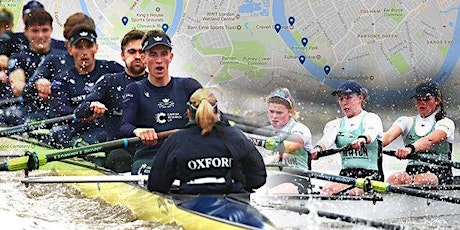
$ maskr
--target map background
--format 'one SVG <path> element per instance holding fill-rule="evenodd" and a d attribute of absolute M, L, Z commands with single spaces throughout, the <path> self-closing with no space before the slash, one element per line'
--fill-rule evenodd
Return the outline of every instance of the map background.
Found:
<path fill-rule="evenodd" d="M 403 0 L 388 1 L 300 0 L 247 1 L 235 0 L 144 1 L 138 0 L 89 0 L 85 1 L 43 0 L 42 2 L 55 19 L 53 37 L 62 39 L 62 24 L 71 13 L 81 11 L 93 17 L 97 22 L 100 50 L 98 57 L 120 61 L 120 38 L 132 28 L 147 30 L 160 27 L 165 22 L 169 24 L 168 34 L 172 35 L 175 55 L 171 68 L 174 76 L 195 76 L 202 84 L 218 86 L 223 109 L 229 112 L 242 115 L 255 122 L 261 122 L 266 118 L 264 96 L 275 87 L 289 87 L 295 96 L 302 121 L 310 127 L 316 139 L 326 121 L 341 115 L 335 99 L 329 95 L 333 88 L 342 80 L 349 78 L 358 80 L 372 92 L 367 108 L 380 114 L 386 130 L 399 115 L 414 113 L 412 102 L 407 100 L 410 94 L 408 90 L 428 76 L 438 80 L 445 95 L 449 115 L 458 125 L 459 117 L 458 87 L 459 83 L 458 51 L 459 39 L 458 22 L 460 1 L 456 0 Z M 79 197 L 68 199 L 70 193 L 63 187 L 40 188 L 32 191 L 33 196 L 24 197 L 25 188 L 16 182 L 25 175 L 8 173 L 1 176 L 6 179 L 0 185 L 7 205 L 1 222 L 20 228 L 67 229 L 177 229 L 138 221 L 133 222 L 118 207 L 105 211 L 91 201 Z M 445 227 L 455 228 L 459 223 L 432 218 L 427 220 L 401 220 L 405 224 L 421 229 Z M 9 7 L 16 13 L 15 31 L 23 31 L 20 15 L 24 0 L 0 0 L 0 5 Z M 211 18 L 214 12 L 234 13 L 239 12 L 239 19 L 232 21 L 204 21 L 203 17 L 211 12 Z M 405 16 L 385 16 L 383 9 L 403 9 Z M 249 57 L 272 57 L 266 64 L 251 63 Z M 361 229 L 364 227 L 348 226 L 341 223 L 332 229 Z M 290 15 L 296 18 L 293 29 L 286 29 Z M 157 6 L 165 16 L 145 16 L 146 13 L 156 12 Z M 241 26 L 241 30 L 216 28 L 224 25 Z M 300 40 L 306 36 L 310 43 L 304 49 Z M 326 63 L 332 68 L 327 78 L 323 68 Z M 303 218 L 289 221 L 303 222 L 295 229 L 301 229 L 305 222 Z M 278 34 L 273 27 L 277 23 L 283 26 Z M 302 65 L 298 59 L 301 54 L 308 58 Z M 121 19 L 125 16 L 129 18 L 127 25 L 123 25 Z M 372 37 L 382 34 L 387 37 L 376 39 Z M 457 139 L 454 151 L 460 147 Z M 274 8 L 279 10 L 275 18 Z M 69 211 L 78 215 L 66 215 Z M 457 152 L 455 161 L 460 160 Z M 398 34 L 396 38 L 390 34 Z"/>
<path fill-rule="evenodd" d="M 457 87 L 460 83 L 458 62 L 460 41 L 459 18 L 460 1 L 428 1 L 424 0 L 396 1 L 304 1 L 300 0 L 282 1 L 278 0 L 202 1 L 178 0 L 174 1 L 106 0 L 79 1 L 43 0 L 44 7 L 55 17 L 53 37 L 62 39 L 62 26 L 68 16 L 79 11 L 91 16 L 96 22 L 99 47 L 98 58 L 115 60 L 123 64 L 120 58 L 120 40 L 125 33 L 134 28 L 145 30 L 162 28 L 164 24 L 168 25 L 167 33 L 172 37 L 174 57 L 171 67 L 171 76 L 192 76 L 207 86 L 213 86 L 218 90 L 222 108 L 227 112 L 244 116 L 257 123 L 264 123 L 266 115 L 264 97 L 276 87 L 288 87 L 296 99 L 301 120 L 311 128 L 313 133 L 319 133 L 326 121 L 341 115 L 335 98 L 329 94 L 342 80 L 355 79 L 362 83 L 371 93 L 366 108 L 379 114 L 384 122 L 384 129 L 388 128 L 395 119 L 401 115 L 414 113 L 413 104 L 409 99 L 413 87 L 420 82 L 433 79 L 441 84 L 449 116 L 457 122 L 459 106 Z M 20 17 L 24 0 L 1 0 L 0 4 L 11 9 L 15 14 L 15 31 L 23 31 L 23 24 Z M 123 23 L 122 17 L 128 18 L 127 24 Z M 307 39 L 308 43 L 303 43 L 301 39 Z M 331 68 L 326 74 L 325 67 Z"/>

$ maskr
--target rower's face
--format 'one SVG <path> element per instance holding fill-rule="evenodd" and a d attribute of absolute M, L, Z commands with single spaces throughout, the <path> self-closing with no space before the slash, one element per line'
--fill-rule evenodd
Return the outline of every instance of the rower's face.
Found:
<path fill-rule="evenodd" d="M 417 98 L 414 100 L 416 101 L 415 103 L 418 114 L 419 113 L 421 117 L 427 117 L 434 113 L 436 110 L 438 104 L 439 106 L 440 102 L 440 100 L 441 99 L 430 96 L 429 97 Z"/>
<path fill-rule="evenodd" d="M 171 52 L 169 47 L 162 45 L 157 45 L 144 52 L 142 56 L 143 60 L 147 66 L 149 73 L 149 75 L 154 77 L 158 79 L 170 76 L 169 75 L 169 65 L 173 58 L 173 53 Z"/>
<path fill-rule="evenodd" d="M 355 116 L 359 114 L 362 110 L 362 104 L 364 100 L 362 96 L 354 93 L 354 94 L 339 93 L 338 95 L 338 99 L 339 105 L 343 114 L 347 117 L 350 118 Z"/>
<path fill-rule="evenodd" d="M 133 40 L 129 42 L 125 45 L 124 50 L 121 54 L 122 59 L 125 63 L 126 68 L 129 75 L 133 76 L 137 76 L 142 75 L 145 71 L 146 67 L 145 63 L 141 60 L 142 52 L 142 45 L 141 47 L 142 40 L 140 39 L 136 39 L 138 40 Z"/>
<path fill-rule="evenodd" d="M 25 27 L 24 34 L 27 38 L 29 42 L 31 50 L 32 50 L 38 53 L 45 53 L 49 51 L 50 49 L 51 40 L 51 36 L 53 29 L 51 25 L 42 25 L 34 24 L 36 25 L 31 25 L 26 28 Z"/>
<path fill-rule="evenodd" d="M 275 128 L 281 128 L 286 125 L 289 121 L 292 115 L 292 113 L 288 107 L 282 104 L 273 103 L 269 103 L 268 108 L 268 115 L 270 122 L 271 125 Z"/>
<path fill-rule="evenodd" d="M 68 50 L 71 56 L 72 55 L 73 56 L 75 63 L 75 67 L 80 69 L 81 70 L 85 70 L 92 71 L 92 69 L 89 69 L 94 66 L 95 62 L 95 56 L 98 50 L 98 45 L 85 39 L 82 39 L 75 44 L 71 45 Z"/>

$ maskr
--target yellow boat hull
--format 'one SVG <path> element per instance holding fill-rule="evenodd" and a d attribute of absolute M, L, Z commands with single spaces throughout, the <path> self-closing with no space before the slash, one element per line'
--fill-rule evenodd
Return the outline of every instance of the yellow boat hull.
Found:
<path fill-rule="evenodd" d="M 136 217 L 140 220 L 158 222 L 164 224 L 175 224 L 185 229 L 251 229 L 253 227 L 224 220 L 187 210 L 183 209 L 176 205 L 171 197 L 163 194 L 150 192 L 141 186 L 134 183 L 115 182 L 109 183 L 67 183 L 67 185 L 76 189 L 85 197 L 90 198 L 100 198 L 112 205 L 119 205 L 129 208 Z M 34 171 L 34 175 L 41 174 L 48 174 L 60 176 L 99 176 L 108 174 L 102 168 L 98 167 L 91 163 L 80 159 L 71 159 L 73 160 L 56 161 L 50 162 L 40 167 L 38 171 Z M 52 153 L 57 151 L 55 150 L 31 144 L 26 144 L 7 138 L 0 138 L 0 144 L 18 146 L 22 143 L 27 147 L 27 150 L 39 153 Z M 272 229 L 273 227 L 268 223 L 261 229 Z"/>

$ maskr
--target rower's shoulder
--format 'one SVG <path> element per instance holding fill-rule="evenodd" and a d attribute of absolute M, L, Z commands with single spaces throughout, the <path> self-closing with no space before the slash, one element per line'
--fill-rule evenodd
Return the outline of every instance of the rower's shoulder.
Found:
<path fill-rule="evenodd" d="M 195 90 L 199 88 L 202 88 L 202 86 L 199 82 L 199 81 L 191 77 L 171 77 L 171 80 L 176 82 L 186 88 L 191 88 Z"/>
<path fill-rule="evenodd" d="M 340 124 L 341 118 L 336 118 L 332 120 L 331 120 L 326 123 L 325 127 L 329 127 L 333 126 L 334 127 L 338 127 Z"/>

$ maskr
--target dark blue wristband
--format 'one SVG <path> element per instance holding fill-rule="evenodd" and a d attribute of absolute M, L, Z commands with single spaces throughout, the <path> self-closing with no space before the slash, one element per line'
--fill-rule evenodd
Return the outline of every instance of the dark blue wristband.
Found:
<path fill-rule="evenodd" d="M 404 146 L 407 147 L 411 149 L 411 153 L 410 151 L 411 155 L 413 152 L 414 154 L 416 150 L 414 145 L 412 144 L 408 144 Z"/>

